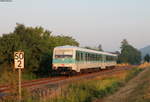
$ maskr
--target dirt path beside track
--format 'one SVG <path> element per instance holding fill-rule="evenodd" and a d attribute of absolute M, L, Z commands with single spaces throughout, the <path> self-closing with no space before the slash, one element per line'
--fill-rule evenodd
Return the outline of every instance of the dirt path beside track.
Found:
<path fill-rule="evenodd" d="M 106 97 L 105 98 L 96 100 L 95 102 L 150 102 L 150 68 L 147 68 L 138 75 L 135 78 L 131 79 L 128 83 L 127 82 L 125 86 L 121 88 L 116 92 L 113 94 Z"/>

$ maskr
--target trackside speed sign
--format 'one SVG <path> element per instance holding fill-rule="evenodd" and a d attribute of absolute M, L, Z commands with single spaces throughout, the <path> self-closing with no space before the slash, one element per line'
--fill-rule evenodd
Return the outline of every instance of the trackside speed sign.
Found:
<path fill-rule="evenodd" d="M 24 67 L 24 52 L 20 51 L 18 52 L 14 52 L 14 68 L 17 69 L 23 69 Z"/>

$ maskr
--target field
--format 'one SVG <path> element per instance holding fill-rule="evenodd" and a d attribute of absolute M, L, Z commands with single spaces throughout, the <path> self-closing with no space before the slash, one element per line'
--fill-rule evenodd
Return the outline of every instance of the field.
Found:
<path fill-rule="evenodd" d="M 140 72 L 142 71 L 142 69 L 136 68 L 133 69 L 129 71 L 124 71 L 114 75 L 110 76 L 104 75 L 105 76 L 95 78 L 91 80 L 83 80 L 76 82 L 70 84 L 62 87 L 61 86 L 60 90 L 55 92 L 56 93 L 52 95 L 54 96 L 48 96 L 40 99 L 39 102 L 43 102 L 41 101 L 48 102 L 91 102 L 95 101 L 100 98 L 101 99 L 107 96 L 116 92 L 119 88 L 123 86 L 130 80 L 134 77 Z"/>
<path fill-rule="evenodd" d="M 85 79 L 78 81 L 73 82 L 60 87 L 59 89 L 54 91 L 53 94 L 51 94 L 41 95 L 37 90 L 37 95 L 31 95 L 31 93 L 26 90 L 23 90 L 23 102 L 134 102 L 132 98 L 131 100 L 133 101 L 120 101 L 121 100 L 109 101 L 113 99 L 110 99 L 110 97 L 115 97 L 112 95 L 116 95 L 117 99 L 122 98 L 119 95 L 119 98 L 118 97 L 116 94 L 118 93 L 120 95 L 122 93 L 127 94 L 121 91 L 120 93 L 120 90 L 124 89 L 124 90 L 129 88 L 128 85 L 134 88 L 134 90 L 133 89 L 129 89 L 129 90 L 133 90 L 133 92 L 136 92 L 136 94 L 131 94 L 136 96 L 141 95 L 138 93 L 144 93 L 142 97 L 144 97 L 148 99 L 149 101 L 149 94 L 147 91 L 149 90 L 143 91 L 138 90 L 139 87 L 141 89 L 149 88 L 146 86 L 150 85 L 143 83 L 148 81 L 148 79 L 146 80 L 146 77 L 147 79 L 149 74 L 150 74 L 150 68 L 138 67 L 139 68 L 136 67 L 134 68 L 130 70 L 126 70 L 119 72 L 116 74 L 112 74 L 111 76 L 105 75 L 97 77 L 93 79 Z M 139 77 L 139 75 L 145 75 L 140 78 L 144 78 L 145 80 L 144 82 L 138 83 L 141 85 L 136 85 L 138 81 L 132 81 Z M 16 102 L 18 101 L 14 97 L 10 97 L 5 99 L 1 102 Z M 141 102 L 150 102 L 148 101 L 138 101 Z M 143 73 L 147 73 L 148 74 L 143 74 Z M 134 91 L 136 90 L 137 90 L 139 91 Z M 127 98 L 126 98 L 124 99 L 129 99 Z"/>

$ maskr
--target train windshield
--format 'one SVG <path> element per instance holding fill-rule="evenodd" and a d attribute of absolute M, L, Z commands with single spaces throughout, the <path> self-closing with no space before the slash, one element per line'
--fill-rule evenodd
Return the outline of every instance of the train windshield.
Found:
<path fill-rule="evenodd" d="M 73 51 L 71 50 L 56 50 L 55 53 L 55 58 L 72 58 L 73 54 Z"/>

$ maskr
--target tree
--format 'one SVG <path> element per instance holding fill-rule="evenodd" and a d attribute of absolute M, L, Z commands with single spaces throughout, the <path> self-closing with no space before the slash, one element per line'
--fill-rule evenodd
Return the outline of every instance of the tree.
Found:
<path fill-rule="evenodd" d="M 140 51 L 139 51 L 131 45 L 130 45 L 126 39 L 125 39 L 120 43 L 122 44 L 120 48 L 121 48 L 121 53 L 118 57 L 118 62 L 121 63 L 126 63 L 135 64 L 139 64 L 141 61 L 141 55 Z"/>
<path fill-rule="evenodd" d="M 100 45 L 99 43 L 98 48 L 99 51 L 103 51 L 101 43 Z"/>
<path fill-rule="evenodd" d="M 16 51 L 21 50 L 25 52 L 25 68 L 24 72 L 37 74 L 38 75 L 47 75 L 49 74 L 51 69 L 52 61 L 53 48 L 57 46 L 68 45 L 79 46 L 79 44 L 76 40 L 69 36 L 59 35 L 61 36 L 55 36 L 51 34 L 53 33 L 41 27 L 27 27 L 22 24 L 17 24 L 14 31 L 12 33 L 4 34 L 0 38 L 0 70 L 2 70 L 4 65 L 7 65 L 7 68 L 11 70 L 13 69 L 9 66 L 12 66 L 13 64 L 13 55 L 14 51 Z"/>
<path fill-rule="evenodd" d="M 149 62 L 150 62 L 150 58 L 149 54 L 146 54 L 144 58 L 144 61 Z"/>
<path fill-rule="evenodd" d="M 94 47 L 86 46 L 83 48 L 94 50 L 99 51 L 103 51 L 101 44 L 97 47 Z"/>
<path fill-rule="evenodd" d="M 123 41 L 121 43 L 121 49 L 124 49 L 122 48 L 129 45 L 129 44 L 127 40 L 128 39 L 123 39 Z"/>
<path fill-rule="evenodd" d="M 89 46 L 85 46 L 84 48 L 94 50 L 96 49 L 93 49 L 93 48 Z"/>

